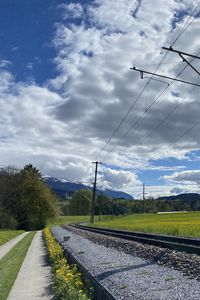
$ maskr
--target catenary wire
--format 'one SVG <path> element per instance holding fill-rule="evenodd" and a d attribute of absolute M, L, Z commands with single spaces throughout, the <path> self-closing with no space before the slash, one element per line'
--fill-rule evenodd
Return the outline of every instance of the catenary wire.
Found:
<path fill-rule="evenodd" d="M 182 35 L 187 29 L 194 21 L 200 14 L 200 12 L 199 10 L 195 16 L 194 15 L 198 9 L 200 5 L 200 2 L 198 2 L 198 3 L 194 10 L 193 11 L 193 12 L 188 21 L 190 22 L 188 22 L 187 22 L 183 29 L 180 29 L 179 33 L 173 42 L 172 41 L 171 48 L 176 42 Z M 193 17 L 194 18 L 190 21 L 189 20 Z"/>
<path fill-rule="evenodd" d="M 101 149 L 101 154 L 103 150 L 104 151 L 107 146 L 111 141 L 113 137 L 114 137 L 121 127 L 127 118 L 134 107 L 141 97 L 148 85 L 152 77 L 153 76 L 151 76 L 148 81 L 142 89 L 141 91 L 133 103 L 132 103 L 127 112 L 117 126 L 102 148 Z M 180 29 L 179 33 L 175 40 L 173 41 L 171 45 L 174 45 L 175 43 L 181 36 L 186 30 L 193 22 L 196 18 L 197 16 L 200 12 L 190 21 L 190 20 L 193 16 L 198 8 L 200 4 L 200 1 L 190 17 L 187 22 L 182 29 Z M 154 72 L 156 72 L 168 54 L 168 52 L 167 51 L 155 69 Z"/>
<path fill-rule="evenodd" d="M 145 141 L 150 138 L 155 131 L 161 126 L 162 126 L 163 123 L 171 117 L 171 116 L 176 110 L 179 106 L 179 103 L 175 105 L 167 114 L 159 123 L 155 126 L 145 138 L 141 140 L 141 143 L 147 142 Z M 189 92 L 186 97 L 183 98 L 186 99 L 196 88 L 196 86 L 194 86 Z"/>
<path fill-rule="evenodd" d="M 152 108 L 157 101 L 164 95 L 174 82 L 174 80 L 172 80 L 167 87 L 163 89 L 161 93 L 158 95 L 150 105 L 142 114 L 131 126 L 129 129 L 121 138 L 113 147 L 109 152 L 105 155 L 103 160 L 106 160 L 110 155 L 121 143 L 135 127 L 145 118 L 146 114 L 152 110 Z M 175 78 L 178 78 L 185 70 L 188 66 L 187 64 L 176 76 Z M 197 55 L 199 54 L 199 50 L 198 48 Z M 195 58 L 194 58 L 190 61 L 192 62 Z"/>

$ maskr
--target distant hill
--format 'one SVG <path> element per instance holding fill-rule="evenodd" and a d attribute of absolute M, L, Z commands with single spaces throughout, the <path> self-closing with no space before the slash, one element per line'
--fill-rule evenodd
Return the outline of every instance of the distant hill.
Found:
<path fill-rule="evenodd" d="M 157 198 L 157 200 L 178 200 L 191 201 L 191 200 L 193 201 L 200 200 L 200 194 L 196 193 L 182 193 L 182 194 L 171 196 L 165 196 Z"/>
<path fill-rule="evenodd" d="M 66 199 L 66 197 L 70 198 L 74 192 L 86 188 L 84 184 L 79 183 L 75 183 L 63 178 L 59 178 L 47 176 L 42 177 L 46 183 L 49 187 L 58 197 L 62 199 Z M 116 191 L 108 189 L 107 189 L 102 192 L 107 196 L 115 199 L 119 199 L 117 198 L 128 200 L 133 200 L 133 198 L 130 194 L 120 191 Z M 92 190 L 92 186 L 88 186 L 86 187 Z M 96 191 L 100 193 L 99 189 Z"/>

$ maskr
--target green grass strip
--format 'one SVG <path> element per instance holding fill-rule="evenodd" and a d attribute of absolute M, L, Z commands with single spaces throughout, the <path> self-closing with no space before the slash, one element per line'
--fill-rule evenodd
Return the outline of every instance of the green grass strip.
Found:
<path fill-rule="evenodd" d="M 0 261 L 0 300 L 6 300 L 15 280 L 19 271 L 26 254 L 33 238 L 35 233 L 36 232 L 31 232 L 15 245 Z"/>
<path fill-rule="evenodd" d="M 0 230 L 0 245 L 1 245 L 14 238 L 20 234 L 24 232 L 25 231 L 19 230 Z"/>

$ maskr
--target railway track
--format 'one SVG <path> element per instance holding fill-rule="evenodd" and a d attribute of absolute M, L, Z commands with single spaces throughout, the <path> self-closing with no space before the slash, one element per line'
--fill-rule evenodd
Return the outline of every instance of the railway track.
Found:
<path fill-rule="evenodd" d="M 198 239 L 186 238 L 167 236 L 137 232 L 110 229 L 106 228 L 94 227 L 77 224 L 71 224 L 67 226 L 70 226 L 79 229 L 105 235 L 119 238 L 138 242 L 151 245 L 157 246 L 187 253 L 200 255 L 200 240 Z M 65 225 L 62 226 L 65 228 Z"/>

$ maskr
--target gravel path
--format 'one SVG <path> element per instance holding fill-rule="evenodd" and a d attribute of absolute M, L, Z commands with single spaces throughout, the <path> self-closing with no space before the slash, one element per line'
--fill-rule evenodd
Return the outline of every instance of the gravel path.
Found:
<path fill-rule="evenodd" d="M 47 262 L 46 252 L 45 247 L 42 236 L 42 231 L 38 231 L 35 235 L 19 272 L 17 278 L 9 295 L 7 300 L 33 300 L 38 299 L 49 300 L 53 298 L 51 291 L 51 279 L 52 281 L 51 273 L 51 269 Z"/>
<path fill-rule="evenodd" d="M 87 231 L 67 226 L 65 227 L 73 232 L 78 234 L 88 239 L 97 244 L 104 245 L 104 246 L 114 248 L 120 251 L 122 251 L 133 256 L 137 256 L 144 259 L 152 262 L 156 262 L 157 264 L 162 265 L 173 268 L 181 272 L 185 275 L 191 278 L 200 280 L 200 256 L 198 255 L 181 252 L 176 251 L 171 249 L 167 249 L 153 245 L 143 244 L 135 241 L 131 241 L 115 237 L 109 236 L 105 236 L 105 235 Z"/>
<path fill-rule="evenodd" d="M 0 259 L 2 259 L 16 244 L 28 234 L 28 232 L 23 233 L 21 234 L 9 241 L 0 246 Z"/>
<path fill-rule="evenodd" d="M 68 241 L 63 243 L 63 245 L 103 286 L 107 288 L 112 295 L 117 299 L 135 300 L 139 299 L 144 300 L 200 300 L 200 281 L 183 276 L 181 272 L 172 269 L 167 267 L 161 266 L 147 260 L 121 252 L 113 248 L 108 248 L 102 245 L 98 245 L 83 237 L 60 227 L 53 227 L 52 232 L 59 241 L 63 241 L 65 236 L 71 236 Z"/>

